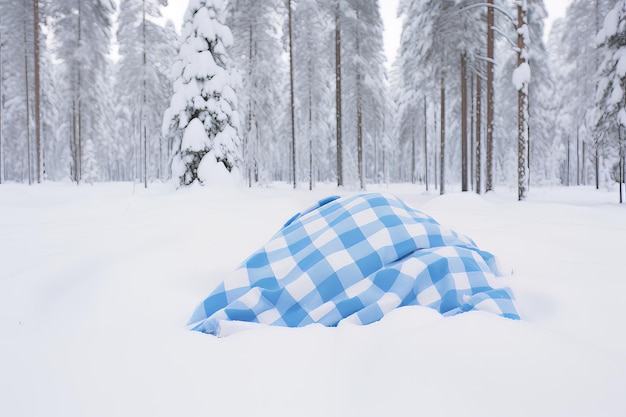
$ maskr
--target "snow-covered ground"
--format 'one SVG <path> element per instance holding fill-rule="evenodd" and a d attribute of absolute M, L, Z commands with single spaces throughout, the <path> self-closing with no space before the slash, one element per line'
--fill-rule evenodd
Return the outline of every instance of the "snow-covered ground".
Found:
<path fill-rule="evenodd" d="M 166 185 L 145 190 L 130 184 L 102 184 L 78 187 L 68 184 L 46 184 L 31 187 L 12 184 L 0 186 L 0 415 L 13 417 L 214 416 L 475 416 L 626 416 L 626 207 L 615 204 L 616 194 L 585 188 L 532 189 L 527 202 L 517 203 L 509 190 L 485 196 L 457 193 L 440 197 L 415 186 L 393 185 L 369 190 L 391 192 L 446 225 L 473 238 L 480 247 L 495 253 L 511 276 L 502 279 L 513 289 L 523 321 L 513 321 L 477 311 L 445 319 L 430 309 L 413 307 L 397 310 L 372 326 L 327 328 L 314 326 L 298 329 L 259 327 L 221 339 L 186 330 L 185 325 L 194 308 L 237 264 L 266 242 L 287 219 L 320 198 L 338 192 L 333 186 L 320 186 L 314 193 L 277 184 L 274 188 L 230 191 L 195 188 L 174 192 Z"/>

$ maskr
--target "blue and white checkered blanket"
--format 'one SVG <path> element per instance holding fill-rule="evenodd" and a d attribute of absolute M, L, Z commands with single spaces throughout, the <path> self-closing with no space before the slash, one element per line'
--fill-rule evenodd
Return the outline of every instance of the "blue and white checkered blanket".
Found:
<path fill-rule="evenodd" d="M 300 327 L 315 323 L 335 327 L 341 320 L 363 325 L 375 322 L 393 309 L 403 306 L 417 305 L 430 307 L 447 316 L 473 310 L 488 311 L 508 318 L 519 319 L 511 293 L 494 285 L 494 277 L 499 275 L 494 256 L 478 249 L 472 240 L 442 226 L 429 216 L 408 206 L 398 198 L 381 194 L 372 193 L 346 197 L 330 197 L 290 219 L 266 245 L 251 256 L 216 288 L 193 314 L 188 326 L 194 330 L 219 335 L 221 321 L 242 321 L 292 327 Z"/>

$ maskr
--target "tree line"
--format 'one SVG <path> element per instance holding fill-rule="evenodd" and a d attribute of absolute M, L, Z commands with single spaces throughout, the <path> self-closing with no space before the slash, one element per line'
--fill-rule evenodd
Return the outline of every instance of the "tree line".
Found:
<path fill-rule="evenodd" d="M 563 20 L 557 21 L 549 37 L 544 36 L 545 6 L 543 0 L 450 0 L 400 1 L 398 11 L 403 26 L 398 58 L 388 66 L 383 47 L 383 25 L 378 0 L 272 0 L 190 1 L 181 36 L 161 17 L 162 0 L 94 1 L 2 0 L 0 8 L 0 181 L 34 182 L 44 180 L 102 181 L 133 180 L 147 183 L 174 177 L 173 158 L 182 156 L 183 128 L 174 117 L 173 96 L 187 103 L 193 95 L 184 96 L 175 84 L 185 71 L 180 54 L 189 38 L 184 28 L 201 8 L 216 9 L 216 21 L 228 28 L 233 40 L 225 43 L 222 63 L 234 93 L 227 118 L 232 128 L 232 157 L 222 153 L 215 158 L 231 159 L 249 186 L 280 181 L 313 188 L 318 181 L 362 189 L 369 183 L 409 181 L 444 191 L 448 185 L 459 184 L 461 190 L 490 191 L 498 185 L 517 185 L 521 200 L 532 185 L 594 184 L 597 188 L 623 181 L 624 137 L 619 89 L 623 76 L 614 53 L 620 46 L 619 24 L 605 29 L 605 21 L 621 19 L 621 0 L 573 0 Z M 210 123 L 203 121 L 208 136 Z"/>

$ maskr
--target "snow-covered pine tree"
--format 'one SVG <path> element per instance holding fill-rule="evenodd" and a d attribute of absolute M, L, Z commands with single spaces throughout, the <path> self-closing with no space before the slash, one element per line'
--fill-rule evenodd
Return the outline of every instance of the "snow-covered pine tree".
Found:
<path fill-rule="evenodd" d="M 117 151 L 115 160 L 125 165 L 122 171 L 129 174 L 134 171 L 134 175 L 123 179 L 142 179 L 146 186 L 149 179 L 166 179 L 165 160 L 168 153 L 160 127 L 163 114 L 168 105 L 168 95 L 171 90 L 170 71 L 176 52 L 176 45 L 172 44 L 172 39 L 177 39 L 172 24 L 164 26 L 159 22 L 161 15 L 160 7 L 164 0 L 125 0 L 120 3 L 119 23 L 117 35 L 120 59 L 117 64 L 116 81 L 116 96 L 117 110 L 121 117 L 118 121 L 119 132 L 125 132 L 117 137 L 125 143 L 114 144 Z M 126 155 L 136 155 L 136 158 L 125 158 Z"/>
<path fill-rule="evenodd" d="M 61 0 L 51 3 L 51 33 L 53 40 L 55 57 L 60 63 L 62 73 L 67 82 L 63 84 L 68 90 L 62 92 L 66 102 L 61 105 L 67 114 L 61 115 L 61 120 L 69 120 L 70 128 L 70 150 L 72 157 L 72 179 L 78 183 L 85 181 L 94 181 L 100 179 L 101 172 L 100 168 L 110 164 L 105 153 L 112 135 L 108 133 L 110 127 L 110 120 L 103 116 L 107 115 L 110 107 L 109 94 L 111 89 L 108 83 L 106 73 L 110 70 L 109 53 L 111 38 L 112 15 L 116 4 L 110 0 L 101 0 L 90 2 L 75 0 Z M 92 152 L 93 161 L 85 161 L 88 156 L 85 150 Z"/>
<path fill-rule="evenodd" d="M 439 157 L 440 193 L 445 193 L 446 177 L 446 168 L 449 164 L 448 156 L 451 152 L 446 149 L 446 145 L 454 145 L 456 150 L 461 148 L 453 142 L 446 143 L 447 132 L 452 132 L 458 129 L 454 124 L 455 117 L 446 118 L 446 112 L 456 107 L 457 98 L 461 94 L 453 94 L 446 104 L 446 91 L 454 87 L 459 78 L 454 68 L 460 68 L 459 57 L 463 51 L 468 51 L 468 39 L 465 34 L 463 25 L 457 24 L 460 17 L 461 7 L 455 0 L 436 1 L 430 0 L 422 2 L 402 1 L 399 10 L 404 19 L 399 55 L 400 65 L 408 89 L 413 96 L 408 98 L 416 103 L 405 108 L 409 111 L 422 108 L 424 95 L 427 99 L 427 102 L 437 106 L 440 141 Z M 411 122 L 411 115 L 402 119 Z M 414 117 L 420 117 L 422 110 Z"/>
<path fill-rule="evenodd" d="M 2 14 L 0 14 L 0 184 L 4 183 L 4 171 L 5 163 L 4 165 L 3 142 L 4 120 L 3 109 L 4 111 L 4 76 L 3 69 L 4 65 L 3 60 L 3 49 L 5 44 L 5 40 L 3 36 L 4 28 L 3 23 Z"/>
<path fill-rule="evenodd" d="M 332 166 L 327 157 L 329 148 L 334 144 L 334 132 L 332 132 L 334 94 L 331 81 L 334 75 L 332 45 L 334 30 L 331 10 L 327 8 L 318 0 L 298 0 L 293 11 L 294 29 L 293 47 L 295 83 L 294 87 L 296 108 L 296 135 L 300 140 L 297 147 L 297 176 L 306 180 L 312 190 L 318 171 L 327 172 Z"/>
<path fill-rule="evenodd" d="M 228 7 L 227 23 L 233 34 L 234 42 L 230 52 L 241 79 L 241 86 L 236 90 L 242 123 L 241 129 L 242 155 L 242 168 L 250 186 L 253 182 L 268 183 L 284 160 L 279 149 L 285 144 L 280 140 L 283 136 L 280 130 L 283 113 L 279 110 L 284 108 L 286 96 L 284 86 L 286 71 L 280 36 L 281 12 L 285 7 L 285 2 L 281 0 L 239 0 L 229 2 Z"/>
<path fill-rule="evenodd" d="M 19 181 L 32 183 L 34 177 L 33 164 L 33 120 L 32 111 L 33 81 L 32 31 L 33 23 L 32 3 L 24 0 L 14 2 L 0 2 L 0 10 L 3 38 L 3 49 L 2 53 L 3 67 L 3 124 L 4 124 L 2 145 L 3 157 L 3 178 Z"/>
<path fill-rule="evenodd" d="M 346 0 L 343 11 L 345 16 L 342 26 L 342 72 L 343 104 L 342 117 L 344 124 L 342 130 L 345 165 L 352 163 L 354 168 L 350 171 L 356 174 L 356 180 L 360 189 L 365 189 L 368 174 L 375 178 L 374 170 L 377 165 L 374 161 L 375 149 L 381 148 L 381 143 L 376 144 L 383 136 L 383 122 L 385 114 L 381 109 L 388 104 L 389 98 L 386 86 L 385 58 L 382 37 L 383 27 L 378 0 L 359 1 L 355 0 Z M 356 149 L 356 155 L 350 153 L 350 149 Z M 349 171 L 343 173 L 349 179 Z"/>
<path fill-rule="evenodd" d="M 573 0 L 567 10 L 562 25 L 555 25 L 552 49 L 563 55 L 555 75 L 560 75 L 556 89 L 559 92 L 557 106 L 562 121 L 566 119 L 571 123 L 564 124 L 562 133 L 565 152 L 570 154 L 570 162 L 568 166 L 565 156 L 562 180 L 563 184 L 574 184 L 594 181 L 597 188 L 606 182 L 608 173 L 603 160 L 603 130 L 596 127 L 601 115 L 596 110 L 595 101 L 596 87 L 598 80 L 596 73 L 606 50 L 596 47 L 595 36 L 600 31 L 604 18 L 617 1 L 613 0 Z M 582 149 L 585 149 L 586 158 L 582 158 Z"/>
<path fill-rule="evenodd" d="M 548 50 L 544 40 L 544 21 L 548 17 L 544 0 L 528 0 L 528 21 L 530 37 L 529 54 L 530 64 L 532 71 L 532 81 L 529 87 L 529 96 L 530 116 L 529 121 L 530 137 L 529 150 L 530 184 L 545 185 L 553 185 L 559 182 L 559 168 L 565 158 L 556 130 L 555 122 L 556 116 L 556 107 L 553 97 L 558 96 L 553 73 L 550 63 Z"/>
<path fill-rule="evenodd" d="M 474 115 L 472 111 L 473 107 L 473 79 L 477 73 L 479 77 L 484 77 L 483 64 L 485 59 L 483 55 L 486 48 L 486 41 L 482 24 L 485 20 L 486 11 L 471 0 L 458 0 L 457 6 L 460 10 L 459 17 L 459 25 L 462 30 L 457 47 L 459 54 L 460 65 L 461 113 L 461 137 L 460 162 L 462 191 L 469 191 L 470 183 L 474 184 L 472 165 L 474 131 L 473 127 Z"/>
<path fill-rule="evenodd" d="M 614 180 L 619 183 L 620 203 L 623 202 L 622 182 L 624 181 L 624 156 L 626 152 L 626 136 L 623 129 L 626 125 L 626 0 L 619 0 L 607 15 L 602 28 L 598 34 L 596 39 L 599 45 L 607 51 L 606 57 L 600 65 L 599 73 L 601 77 L 598 84 L 597 104 L 605 127 L 616 126 L 617 134 L 607 143 L 611 150 L 616 174 Z"/>
<path fill-rule="evenodd" d="M 230 29 L 222 23 L 225 5 L 223 0 L 190 0 L 185 16 L 181 37 L 182 43 L 179 50 L 179 59 L 174 65 L 173 69 L 177 77 L 174 83 L 174 92 L 170 106 L 165 112 L 163 122 L 163 135 L 174 134 L 175 142 L 172 163 L 172 176 L 181 187 L 197 182 L 201 184 L 226 181 L 232 182 L 238 171 L 237 166 L 240 160 L 238 128 L 239 120 L 236 110 L 237 102 L 235 92 L 231 86 L 230 58 L 227 51 L 233 41 Z"/>

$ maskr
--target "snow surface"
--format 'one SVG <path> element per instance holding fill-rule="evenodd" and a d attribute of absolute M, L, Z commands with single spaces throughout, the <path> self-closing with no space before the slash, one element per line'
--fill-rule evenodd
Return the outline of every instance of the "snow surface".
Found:
<path fill-rule="evenodd" d="M 338 192 L 334 186 L 320 186 L 314 193 L 277 184 L 273 188 L 245 190 L 193 187 L 176 191 L 169 184 L 144 190 L 131 184 L 97 184 L 91 187 L 49 183 L 38 186 L 0 185 L 0 416 L 343 416 L 626 416 L 626 311 L 624 307 L 626 260 L 626 207 L 615 204 L 616 194 L 584 187 L 572 188 L 531 189 L 527 202 L 517 203 L 513 191 L 479 196 L 470 193 L 436 196 L 414 186 L 370 187 L 370 191 L 387 191 L 435 217 L 439 222 L 473 238 L 481 248 L 494 252 L 512 276 L 504 278 L 515 294 L 523 321 L 512 321 L 486 313 L 468 313 L 445 319 L 431 309 L 414 307 L 397 310 L 372 326 L 309 327 L 296 329 L 257 326 L 222 339 L 186 330 L 185 325 L 195 307 L 238 263 L 266 242 L 289 217 L 321 198 Z"/>

